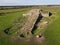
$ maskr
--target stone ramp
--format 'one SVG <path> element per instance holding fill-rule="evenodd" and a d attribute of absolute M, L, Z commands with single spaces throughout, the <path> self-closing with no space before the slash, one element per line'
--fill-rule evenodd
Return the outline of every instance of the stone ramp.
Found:
<path fill-rule="evenodd" d="M 36 22 L 39 16 L 39 9 L 31 9 L 33 10 L 29 11 L 28 16 L 30 13 L 30 17 L 29 15 L 28 20 L 23 27 L 19 30 L 19 34 L 21 34 L 28 31 L 31 32 L 34 26 L 34 25 Z"/>

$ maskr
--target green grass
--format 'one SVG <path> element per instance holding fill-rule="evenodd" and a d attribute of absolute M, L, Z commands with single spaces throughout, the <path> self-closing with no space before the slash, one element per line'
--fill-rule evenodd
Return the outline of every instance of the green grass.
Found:
<path fill-rule="evenodd" d="M 50 23 L 46 29 L 45 34 L 46 42 L 45 40 L 46 44 L 47 45 L 60 45 L 60 8 L 55 8 L 57 7 L 54 8 L 53 6 L 51 10 L 51 8 L 48 9 L 53 13 L 53 12 L 57 12 L 56 13 L 52 15 L 56 17 L 55 18 L 51 17 L 52 23 L 51 21 L 51 25 Z M 53 10 L 55 11 L 52 11 Z"/>
<path fill-rule="evenodd" d="M 3 30 L 8 27 L 12 25 L 10 24 L 13 24 L 13 21 L 18 18 L 23 16 L 21 15 L 27 11 L 22 11 L 20 12 L 12 13 L 8 14 L 4 14 L 4 16 L 0 16 L 0 31 Z"/>
<path fill-rule="evenodd" d="M 41 9 L 49 11 L 53 14 L 52 17 L 50 17 L 49 21 L 51 22 L 45 30 L 46 30 L 44 35 L 46 40 L 46 42 L 45 40 L 46 45 L 60 45 L 60 7 L 40 7 Z M 25 11 L 13 13 L 8 14 L 4 14 L 4 16 L 0 16 L 0 45 L 28 45 L 32 42 L 28 43 L 27 41 L 27 43 L 23 41 L 17 40 L 16 41 L 10 38 L 10 36 L 6 35 L 3 31 L 3 30 L 12 25 L 14 20 L 22 16 L 23 12 L 24 13 L 26 12 Z M 38 32 L 37 30 L 36 34 Z M 50 21 L 50 19 L 51 19 L 51 20 Z M 33 42 L 32 43 L 33 45 Z M 39 43 L 39 45 L 40 45 L 40 44 Z M 44 43 L 44 45 L 45 45 L 45 44 Z"/>
<path fill-rule="evenodd" d="M 22 14 L 26 13 L 29 9 L 27 10 L 27 9 L 25 9 L 19 12 L 15 12 L 15 13 L 8 13 L 8 14 L 3 14 L 3 16 L 0 16 L 0 45 L 20 45 L 19 43 L 20 43 L 20 42 L 17 41 L 15 41 L 14 40 L 12 41 L 12 39 L 10 38 L 11 37 L 11 35 L 10 36 L 4 33 L 4 31 L 7 28 L 11 26 L 13 26 L 14 29 L 15 29 L 15 31 L 13 30 L 13 31 L 11 31 L 10 33 L 16 33 L 16 32 L 18 29 L 15 29 L 17 27 L 15 24 L 17 23 L 14 23 L 15 20 L 17 20 L 19 18 L 23 19 L 23 20 L 25 20 L 25 18 L 23 18 Z M 24 21 L 20 23 L 22 25 L 24 23 Z M 21 45 L 23 45 L 23 43 L 21 42 Z M 14 25 L 15 25 L 15 26 Z M 20 26 L 20 25 L 19 25 Z M 16 27 L 15 26 L 16 26 Z M 12 29 L 11 29 L 12 30 Z"/>
<path fill-rule="evenodd" d="M 9 35 L 14 34 L 16 34 L 23 26 L 26 22 L 27 21 L 27 17 L 22 16 L 20 17 L 14 21 L 14 22 L 11 27 L 7 28 L 6 30 L 6 32 L 7 30 Z M 10 31 L 8 31 L 8 30 L 9 30 Z"/>
<path fill-rule="evenodd" d="M 10 9 L 6 10 L 8 9 L 2 10 L 0 10 L 0 13 L 4 13 L 11 12 L 18 12 L 23 10 L 27 10 L 27 8 L 21 8 L 19 9 Z"/>
<path fill-rule="evenodd" d="M 36 29 L 33 33 L 35 35 L 36 35 L 40 34 L 41 30 L 40 29 Z"/>

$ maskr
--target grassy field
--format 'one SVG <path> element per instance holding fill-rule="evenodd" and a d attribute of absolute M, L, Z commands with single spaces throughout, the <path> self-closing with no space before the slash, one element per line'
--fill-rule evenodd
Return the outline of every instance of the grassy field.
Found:
<path fill-rule="evenodd" d="M 60 45 L 60 6 L 58 7 L 58 6 L 56 6 L 54 7 L 54 6 L 49 7 L 49 6 L 43 6 L 38 8 L 39 8 L 47 11 L 50 11 L 52 13 L 52 16 L 49 18 L 49 20 L 48 20 L 50 22 L 49 25 L 46 27 L 45 31 L 46 30 L 44 34 L 45 38 L 46 39 L 44 45 Z M 11 25 L 14 25 L 14 21 L 19 18 L 25 19 L 25 18 L 23 18 L 22 14 L 24 13 L 27 12 L 27 9 L 24 9 L 24 10 L 18 12 L 15 12 L 15 13 L 8 13 L 8 14 L 3 14 L 3 16 L 0 15 L 0 45 L 37 45 L 35 42 L 33 43 L 33 41 L 32 42 L 26 42 L 23 40 L 22 42 L 21 40 L 17 40 L 16 41 L 12 39 L 11 39 L 11 35 L 10 36 L 5 34 L 4 31 L 6 28 L 10 27 Z M 6 12 L 1 10 L 1 12 Z M 38 33 L 38 30 L 37 33 Z M 40 45 L 40 44 L 37 44 Z M 29 10 L 29 9 L 28 10 Z M 10 10 L 11 11 L 11 10 Z M 14 10 L 15 11 L 15 10 Z M 7 11 L 6 11 L 7 12 Z M 22 23 L 21 23 L 22 24 Z M 14 28 L 14 27 L 13 27 Z"/>
<path fill-rule="evenodd" d="M 23 16 L 21 15 L 26 12 L 26 10 L 24 11 L 23 9 L 22 11 L 14 13 L 4 14 L 2 15 L 4 16 L 0 16 L 0 28 L 1 26 L 0 31 L 3 30 L 5 29 L 3 28 L 6 28 L 12 24 L 14 20 L 15 20 L 19 18 Z"/>
<path fill-rule="evenodd" d="M 4 30 L 8 28 L 11 26 L 14 28 L 10 29 L 10 34 L 17 31 L 18 30 L 19 30 L 18 28 L 15 28 L 19 26 L 19 29 L 21 27 L 21 24 L 23 27 L 24 21 L 26 21 L 26 18 L 25 17 L 24 18 L 22 14 L 26 13 L 29 10 L 29 8 L 27 9 L 26 7 L 25 9 L 18 9 L 17 12 L 14 12 L 14 11 L 16 11 L 16 9 L 11 9 L 11 10 L 0 10 L 0 12 L 2 12 L 6 14 L 2 14 L 2 15 L 0 15 L 0 45 L 17 45 L 17 44 L 20 45 L 20 44 L 18 44 L 18 41 L 15 42 L 15 41 L 12 41 L 11 38 L 8 38 L 12 36 L 9 36 L 8 35 L 4 33 Z M 9 11 L 9 12 L 14 12 L 14 13 L 5 13 L 6 12 Z M 16 23 L 17 22 L 19 23 L 19 25 Z M 21 42 L 21 44 L 24 44 Z M 20 20 L 22 20 L 22 22 Z M 19 20 L 17 21 L 17 20 Z M 14 30 L 16 30 L 14 31 Z M 20 11 L 19 10 L 20 10 Z M 19 11 L 19 12 L 18 12 Z M 20 22 L 19 21 L 20 21 Z M 17 24 L 17 25 L 16 24 Z M 20 43 L 20 42 L 19 42 Z"/>
<path fill-rule="evenodd" d="M 55 7 L 51 6 L 53 7 L 49 7 L 41 8 L 45 10 L 51 11 L 53 15 L 52 14 L 51 21 L 50 20 L 51 24 L 50 23 L 46 29 L 45 34 L 46 42 L 45 40 L 46 45 L 60 45 L 60 23 L 59 25 L 60 21 L 60 7 Z"/>
<path fill-rule="evenodd" d="M 44 34 L 45 38 L 45 42 L 44 45 L 60 45 L 60 6 L 50 6 L 52 7 L 46 6 L 41 6 L 40 9 L 51 12 L 52 14 L 52 16 L 47 18 L 42 19 L 45 20 L 45 19 L 50 23 L 42 30 L 46 30 Z M 40 31 L 41 29 L 38 30 L 37 31 L 36 29 L 35 34 L 39 34 L 38 33 L 42 31 Z"/>

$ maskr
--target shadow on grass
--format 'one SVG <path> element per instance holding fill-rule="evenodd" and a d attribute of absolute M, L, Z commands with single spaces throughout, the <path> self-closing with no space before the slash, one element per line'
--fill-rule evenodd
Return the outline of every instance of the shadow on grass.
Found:
<path fill-rule="evenodd" d="M 31 33 L 34 34 L 34 32 L 37 28 L 37 25 L 43 17 L 41 14 L 42 13 L 40 13 L 37 19 L 35 24 L 34 25 L 33 29 L 32 29 Z"/>

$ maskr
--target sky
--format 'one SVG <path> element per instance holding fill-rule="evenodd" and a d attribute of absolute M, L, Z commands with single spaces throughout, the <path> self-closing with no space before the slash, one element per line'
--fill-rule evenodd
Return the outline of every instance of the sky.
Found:
<path fill-rule="evenodd" d="M 12 5 L 10 6 L 15 5 L 60 5 L 60 0 L 0 0 L 0 6 L 6 6 L 4 5 L 8 6 L 6 5 Z"/>

